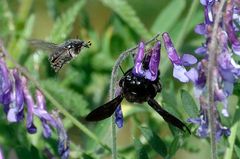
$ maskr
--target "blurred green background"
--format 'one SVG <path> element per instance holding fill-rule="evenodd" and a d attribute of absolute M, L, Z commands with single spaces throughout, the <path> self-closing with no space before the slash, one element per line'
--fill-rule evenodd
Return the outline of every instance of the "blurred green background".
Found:
<path fill-rule="evenodd" d="M 8 0 L 0 0 L 0 36 L 10 54 L 23 66 L 28 69 L 31 75 L 72 115 L 80 122 L 86 126 L 104 143 L 111 146 L 111 120 L 109 119 L 96 123 L 88 123 L 82 119 L 93 109 L 109 100 L 109 86 L 111 71 L 114 64 L 121 52 L 137 45 L 140 40 L 146 41 L 158 33 L 168 32 L 180 54 L 185 53 L 192 53 L 205 40 L 194 32 L 195 25 L 203 22 L 203 8 L 198 0 L 150 0 L 146 1 L 132 0 Z M 117 138 L 118 154 L 120 159 L 147 158 L 155 159 L 168 158 L 184 158 L 195 159 L 210 158 L 209 140 L 197 138 L 194 133 L 190 135 L 182 134 L 177 130 L 163 121 L 160 116 L 145 104 L 138 104 L 128 103 L 124 101 L 122 105 L 124 117 L 124 127 L 117 130 Z M 40 121 L 34 119 L 38 129 L 37 134 L 31 135 L 27 134 L 24 121 L 18 124 L 8 124 L 4 111 L 0 110 L 0 143 L 7 159 L 39 159 L 46 158 L 43 149 L 47 148 L 57 157 L 57 138 L 56 133 L 49 139 L 43 139 Z M 61 69 L 59 73 L 55 73 L 50 66 L 48 60 L 48 53 L 31 48 L 27 43 L 27 39 L 41 39 L 59 44 L 70 38 L 79 38 L 85 40 L 91 40 L 92 44 L 91 48 L 82 50 L 79 56 Z M 172 67 L 163 48 L 162 48 L 160 69 L 163 92 L 157 96 L 157 100 L 167 110 L 184 121 L 189 117 L 183 108 L 181 97 L 181 89 L 187 90 L 184 92 L 192 94 L 192 85 L 184 85 L 172 77 Z M 86 159 L 111 158 L 110 153 L 73 124 L 71 119 L 67 116 L 62 116 L 64 124 L 70 139 L 70 158 L 75 159 L 82 158 Z M 130 56 L 122 65 L 124 71 L 133 66 L 133 60 Z M 222 139 L 219 145 L 219 153 L 222 157 L 228 140 Z M 51 101 L 47 100 L 48 111 L 56 108 Z M 8 61 L 8 67 L 13 67 L 12 63 Z M 119 78 L 123 74 L 119 70 Z M 30 88 L 36 88 L 32 83 Z"/>

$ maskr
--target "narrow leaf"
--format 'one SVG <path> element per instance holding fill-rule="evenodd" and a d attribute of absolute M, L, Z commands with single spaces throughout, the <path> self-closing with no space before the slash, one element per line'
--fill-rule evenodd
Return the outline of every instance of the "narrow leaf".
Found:
<path fill-rule="evenodd" d="M 234 147 L 235 153 L 236 151 L 237 158 L 240 158 L 240 148 L 239 147 L 235 145 Z"/>
<path fill-rule="evenodd" d="M 169 148 L 169 155 L 168 153 L 169 157 L 170 158 L 175 155 L 175 154 L 180 147 L 179 137 L 177 135 L 172 142 Z"/>
<path fill-rule="evenodd" d="M 136 154 L 136 158 L 139 159 L 149 159 L 148 154 L 147 156 L 147 151 L 143 146 L 143 144 L 139 141 L 141 140 L 135 139 L 134 138 L 134 143 L 137 156 Z"/>
<path fill-rule="evenodd" d="M 151 146 L 152 146 L 153 149 L 163 157 L 166 157 L 167 153 L 167 149 L 165 144 L 158 135 L 153 132 L 152 130 L 145 127 L 140 127 L 140 129 L 143 135 Z"/>
<path fill-rule="evenodd" d="M 62 86 L 59 84 L 54 80 L 44 80 L 46 81 L 42 81 L 43 86 L 61 103 L 65 106 L 67 110 L 70 110 L 73 115 L 78 116 L 82 116 L 86 115 L 87 112 L 89 112 L 88 107 L 87 109 L 88 104 L 86 100 L 85 100 L 83 96 L 67 88 Z"/>
<path fill-rule="evenodd" d="M 186 5 L 186 1 L 184 0 L 172 0 L 170 4 L 159 14 L 154 23 L 152 26 L 151 31 L 154 32 L 160 32 L 160 33 L 168 31 L 176 24 L 177 20 L 180 16 L 182 12 L 183 12 Z"/>
<path fill-rule="evenodd" d="M 66 11 L 61 17 L 57 19 L 55 23 L 49 38 L 50 38 L 50 41 L 57 42 L 59 42 L 66 38 L 72 30 L 73 26 L 73 24 L 80 10 L 84 5 L 86 1 L 84 0 L 80 0 L 82 1 L 75 2 L 73 6 Z"/>
<path fill-rule="evenodd" d="M 152 36 L 151 35 L 144 25 L 140 20 L 138 16 L 136 14 L 133 8 L 128 4 L 126 0 L 101 0 L 103 4 L 110 8 L 124 20 L 138 35 L 146 39 L 148 39 Z"/>
<path fill-rule="evenodd" d="M 183 106 L 185 110 L 188 114 L 190 117 L 194 117 L 198 116 L 198 108 L 194 100 L 190 94 L 186 91 L 185 90 L 181 90 L 181 97 L 183 105 Z"/>

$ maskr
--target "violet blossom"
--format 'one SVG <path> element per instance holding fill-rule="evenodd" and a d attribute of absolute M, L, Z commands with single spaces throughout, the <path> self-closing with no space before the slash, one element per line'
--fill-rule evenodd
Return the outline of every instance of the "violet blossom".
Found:
<path fill-rule="evenodd" d="M 9 122 L 20 122 L 24 117 L 24 109 L 27 109 L 26 122 L 27 131 L 31 134 L 37 133 L 37 128 L 34 124 L 34 117 L 38 117 L 42 123 L 43 131 L 43 137 L 48 138 L 51 136 L 52 128 L 56 128 L 58 135 L 58 150 L 60 155 L 62 159 L 68 159 L 69 155 L 69 143 L 67 134 L 60 119 L 56 113 L 50 114 L 46 109 L 46 103 L 44 95 L 42 94 L 40 90 L 36 89 L 36 104 L 28 88 L 28 82 L 27 78 L 23 76 L 19 73 L 17 69 L 11 69 L 7 68 L 6 64 L 3 57 L 0 57 L 0 104 L 1 104 Z M 2 53 L 4 54 L 6 50 L 1 46 Z M 0 151 L 0 158 L 3 158 L 1 150 Z"/>
<path fill-rule="evenodd" d="M 187 71 L 185 67 L 188 66 L 190 66 L 196 63 L 197 61 L 197 60 L 193 55 L 187 54 L 183 54 L 183 55 L 181 58 L 178 54 L 174 46 L 168 33 L 164 32 L 163 35 L 162 35 L 165 47 L 168 54 L 168 56 L 174 67 L 173 70 L 173 76 L 182 82 L 189 82 L 189 78 L 186 75 Z"/>
<path fill-rule="evenodd" d="M 222 103 L 223 107 L 220 113 L 225 117 L 229 117 L 228 106 L 228 98 L 233 92 L 234 83 L 240 78 L 240 65 L 238 65 L 233 57 L 233 53 L 240 56 L 240 41 L 237 35 L 240 29 L 235 27 L 239 26 L 239 7 L 236 0 L 229 0 L 227 3 L 226 8 L 223 12 L 223 17 L 220 21 L 218 28 L 217 40 L 218 44 L 218 51 L 215 68 L 213 69 L 214 83 L 214 97 L 215 107 L 216 107 L 218 102 Z M 195 66 L 191 67 L 188 71 L 184 69 L 184 65 L 180 62 L 181 60 L 175 50 L 168 34 L 166 33 L 163 34 L 164 43 L 170 60 L 173 64 L 175 73 L 172 75 L 176 78 L 183 82 L 191 81 L 194 85 L 195 93 L 196 97 L 199 101 L 200 105 L 200 117 L 191 118 L 187 121 L 198 125 L 197 135 L 201 137 L 208 137 L 209 133 L 208 110 L 208 106 L 206 100 L 206 85 L 208 61 L 208 53 L 207 51 L 211 40 L 211 36 L 216 13 L 218 5 L 217 6 L 218 1 L 214 0 L 200 0 L 202 5 L 204 6 L 204 13 L 205 19 L 204 23 L 202 23 L 196 26 L 195 31 L 197 33 L 204 36 L 206 40 L 199 48 L 195 50 L 195 53 L 203 56 L 201 60 Z M 219 109 L 215 108 L 216 113 L 213 114 L 216 120 L 216 139 L 219 140 L 223 136 L 230 136 L 230 129 L 222 125 L 219 114 L 217 111 Z M 181 69 L 177 70 L 175 65 L 181 66 Z M 176 76 L 176 74 L 180 74 L 181 76 Z M 234 24 L 238 23 L 238 25 Z"/>

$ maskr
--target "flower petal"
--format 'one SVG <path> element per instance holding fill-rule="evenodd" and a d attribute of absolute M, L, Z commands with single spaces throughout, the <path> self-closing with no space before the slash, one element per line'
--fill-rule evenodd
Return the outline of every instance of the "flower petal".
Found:
<path fill-rule="evenodd" d="M 158 69 L 160 61 L 160 55 L 161 45 L 160 41 L 157 41 L 154 47 L 153 48 L 153 49 L 150 60 L 149 65 L 149 69 L 151 76 L 151 78 L 146 78 L 152 81 L 156 80 L 156 79 L 158 75 Z"/>
<path fill-rule="evenodd" d="M 198 34 L 203 35 L 207 34 L 206 27 L 207 26 L 203 23 L 199 24 L 195 27 L 195 32 Z"/>
<path fill-rule="evenodd" d="M 177 65 L 174 64 L 173 75 L 173 76 L 182 82 L 189 82 L 189 78 L 184 74 L 187 72 L 185 68 L 183 66 Z"/>
<path fill-rule="evenodd" d="M 180 57 L 179 57 L 175 48 L 174 47 L 170 37 L 168 33 L 166 32 L 162 34 L 163 39 L 166 50 L 168 54 L 168 56 L 170 60 L 173 64 L 180 65 L 181 63 Z"/>
<path fill-rule="evenodd" d="M 133 74 L 137 75 L 141 75 L 139 76 L 143 75 L 143 71 L 142 64 L 144 58 L 145 44 L 142 42 L 140 42 L 138 47 L 138 51 L 135 57 L 135 62 L 134 67 L 132 71 L 133 71 Z"/>
<path fill-rule="evenodd" d="M 115 122 L 118 128 L 122 128 L 123 126 L 123 116 L 121 108 L 121 105 L 119 105 L 115 111 Z"/>
<path fill-rule="evenodd" d="M 182 58 L 181 59 L 182 65 L 185 66 L 190 66 L 198 62 L 197 61 L 197 60 L 193 55 L 189 54 L 183 54 Z"/>
<path fill-rule="evenodd" d="M 204 46 L 200 46 L 202 47 L 197 48 L 195 51 L 196 54 L 201 55 L 205 55 L 207 51 L 207 48 Z"/>
<path fill-rule="evenodd" d="M 28 132 L 32 134 L 35 133 L 36 133 L 37 129 L 34 124 L 33 121 L 33 116 L 34 106 L 34 102 L 32 97 L 27 87 L 27 79 L 24 77 L 22 77 L 23 88 L 24 98 L 26 102 L 27 108 L 27 122 L 26 124 Z"/>

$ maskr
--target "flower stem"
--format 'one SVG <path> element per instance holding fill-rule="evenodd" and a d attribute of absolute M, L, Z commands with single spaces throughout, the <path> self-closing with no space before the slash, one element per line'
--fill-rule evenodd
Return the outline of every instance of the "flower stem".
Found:
<path fill-rule="evenodd" d="M 217 159 L 217 153 L 216 134 L 216 106 L 214 100 L 214 85 L 216 81 L 216 74 L 214 73 L 216 68 L 216 58 L 219 51 L 218 50 L 217 33 L 219 25 L 220 20 L 222 17 L 222 10 L 226 0 L 222 0 L 219 5 L 217 13 L 214 15 L 216 16 L 214 21 L 213 30 L 211 36 L 211 41 L 208 48 L 209 59 L 207 76 L 207 80 L 208 98 L 208 116 L 210 129 L 210 133 L 211 153 L 211 158 L 213 159 Z"/>
<path fill-rule="evenodd" d="M 98 143 L 104 148 L 110 152 L 111 152 L 111 149 L 106 145 L 93 133 L 85 126 L 80 122 L 73 116 L 56 100 L 55 99 L 48 91 L 44 89 L 38 81 L 32 77 L 28 71 L 14 60 L 12 56 L 7 52 L 3 46 L 2 42 L 0 42 L 0 51 L 15 65 L 20 72 L 24 75 L 39 89 L 54 106 L 66 117 L 70 119 L 75 126 L 77 127 L 84 133 L 92 139 Z"/>
<path fill-rule="evenodd" d="M 121 65 L 121 64 L 129 55 L 134 54 L 134 51 L 139 47 L 137 46 L 132 48 L 131 48 L 127 50 L 120 54 L 120 55 L 116 61 L 113 67 L 111 75 L 110 88 L 109 95 L 110 93 L 110 100 L 112 100 L 114 98 L 115 90 L 117 82 L 117 77 L 118 69 Z M 115 116 L 112 116 L 112 159 L 117 159 L 117 154 L 116 137 L 116 131 L 115 120 Z M 151 39 L 144 44 L 146 45 L 157 39 L 160 34 L 161 33 L 158 33 Z"/>

